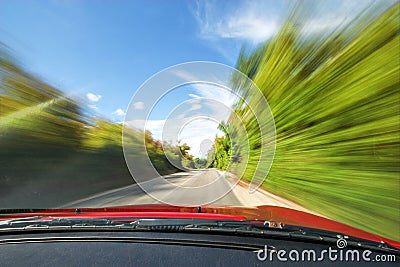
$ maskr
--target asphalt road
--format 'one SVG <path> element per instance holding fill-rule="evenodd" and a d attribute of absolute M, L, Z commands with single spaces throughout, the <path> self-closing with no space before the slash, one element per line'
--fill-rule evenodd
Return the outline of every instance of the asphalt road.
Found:
<path fill-rule="evenodd" d="M 216 198 L 217 200 L 211 204 L 214 204 L 240 206 L 243 204 L 234 193 L 230 190 L 232 186 L 232 182 L 227 179 L 218 179 L 222 172 L 212 169 L 207 170 L 199 170 L 174 174 L 163 177 L 169 181 L 169 182 L 181 187 L 193 188 L 205 186 L 210 183 L 213 183 L 212 189 L 201 193 L 191 191 L 190 194 L 182 192 L 178 190 L 170 190 L 166 192 L 168 199 L 174 203 L 184 203 L 187 205 L 195 205 L 201 203 L 203 199 Z M 147 204 L 163 203 L 146 194 L 137 183 L 117 189 L 111 190 L 63 205 L 63 207 L 93 207 L 116 206 L 124 205 Z M 160 185 L 156 190 L 162 191 L 166 189 Z M 153 183 L 152 179 L 148 182 L 145 182 L 146 186 Z M 209 194 L 207 197 L 204 193 Z"/>
<path fill-rule="evenodd" d="M 216 205 L 243 206 L 255 206 L 266 205 L 277 206 L 294 209 L 311 213 L 321 216 L 321 215 L 306 209 L 299 205 L 288 200 L 261 189 L 258 190 L 254 193 L 249 193 L 248 189 L 248 185 L 243 182 L 237 183 L 233 175 L 214 169 L 207 169 L 173 174 L 163 177 L 170 182 L 180 187 L 193 188 L 205 186 L 212 183 L 211 190 L 201 191 L 192 190 L 184 192 L 178 189 L 171 190 L 165 186 L 158 184 L 154 179 L 143 183 L 144 187 L 150 187 L 165 196 L 174 203 L 181 203 L 181 205 L 189 205 L 204 204 L 203 199 L 217 199 L 210 204 Z M 145 193 L 137 183 L 124 187 L 111 190 L 69 203 L 61 207 L 96 207 L 115 206 L 145 204 L 154 204 L 163 203 Z"/>

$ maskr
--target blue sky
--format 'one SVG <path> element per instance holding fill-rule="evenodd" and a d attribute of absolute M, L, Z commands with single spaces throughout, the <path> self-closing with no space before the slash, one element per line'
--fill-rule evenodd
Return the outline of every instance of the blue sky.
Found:
<path fill-rule="evenodd" d="M 218 62 L 233 66 L 240 48 L 244 43 L 251 47 L 271 36 L 277 29 L 291 0 L 213 1 L 169 0 L 132 1 L 54 0 L 0 0 L 0 40 L 10 46 L 19 60 L 27 69 L 66 92 L 82 96 L 90 93 L 101 98 L 91 98 L 90 105 L 98 107 L 97 111 L 110 119 L 118 120 L 118 115 L 112 113 L 119 109 L 125 110 L 135 90 L 150 76 L 167 67 L 180 63 L 197 60 Z M 325 3 L 324 23 L 314 23 L 319 27 L 323 28 L 343 18 L 346 10 L 351 10 L 352 5 L 359 8 L 369 1 L 345 1 L 331 0 Z M 334 11 L 328 11 L 331 5 L 335 6 Z"/>
<path fill-rule="evenodd" d="M 180 0 L 118 1 L 104 0 L 100 1 L 88 0 L 0 0 L 0 40 L 10 47 L 18 60 L 29 71 L 70 95 L 84 99 L 87 108 L 112 121 L 122 121 L 129 102 L 135 92 L 148 78 L 165 68 L 188 61 L 212 61 L 234 66 L 240 48 L 244 45 L 251 48 L 275 34 L 289 6 L 294 1 L 286 0 L 202 1 Z M 307 31 L 312 32 L 329 30 L 346 20 L 371 2 L 359 0 L 352 1 L 328 0 L 326 1 L 310 1 L 313 8 L 319 6 L 320 11 L 307 22 Z M 201 91 L 194 90 L 183 95 L 177 94 L 175 100 L 179 102 L 190 99 L 194 95 L 204 96 Z M 161 120 L 166 111 L 160 108 L 159 116 L 155 115 L 154 120 Z M 221 101 L 230 96 L 220 95 Z"/>
<path fill-rule="evenodd" d="M 112 113 L 119 109 L 125 110 L 134 92 L 144 81 L 157 72 L 169 66 L 188 61 L 207 60 L 233 65 L 236 57 L 228 58 L 201 36 L 198 22 L 195 14 L 198 4 L 193 1 L 34 1 L 27 1 L 1 1 L 0 18 L 0 39 L 13 49 L 17 58 L 26 68 L 62 90 L 71 94 L 84 96 L 89 93 L 93 96 L 102 96 L 87 99 L 92 107 L 96 106 L 99 113 L 113 120 L 119 120 L 118 115 Z M 236 55 L 241 44 L 232 42 L 230 54 Z"/>

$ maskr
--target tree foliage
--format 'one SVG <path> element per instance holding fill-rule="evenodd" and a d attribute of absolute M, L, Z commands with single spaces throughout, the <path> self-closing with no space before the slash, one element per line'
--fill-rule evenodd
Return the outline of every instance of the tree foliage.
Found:
<path fill-rule="evenodd" d="M 10 55 L 5 46 L 0 44 L 0 189 L 1 201 L 0 208 L 30 208 L 34 207 L 43 208 L 49 208 L 99 192 L 129 184 L 134 182 L 126 166 L 122 149 L 122 125 L 96 117 L 82 107 L 86 106 L 80 100 L 67 97 L 64 93 L 23 70 Z M 179 170 L 166 159 L 165 152 L 173 158 L 179 159 L 178 148 L 167 144 L 163 146 L 148 133 L 145 133 L 145 141 L 148 154 L 156 169 L 162 174 L 172 173 Z M 142 135 L 138 132 L 133 131 L 126 137 L 133 147 L 139 147 L 143 142 Z M 134 156 L 139 166 L 145 155 L 138 152 Z"/>
<path fill-rule="evenodd" d="M 278 34 L 252 52 L 242 51 L 237 62 L 237 68 L 253 80 L 266 98 L 274 116 L 277 134 L 275 159 L 263 186 L 271 191 L 336 220 L 394 239 L 399 241 L 400 199 L 399 176 L 400 166 L 399 105 L 400 101 L 399 4 L 397 3 L 380 15 L 374 10 L 370 10 L 328 34 L 323 33 L 305 34 L 301 25 L 306 19 L 302 13 L 292 12 Z M 250 180 L 257 165 L 262 143 L 257 120 L 249 108 L 257 101 L 245 89 L 241 80 L 232 76 L 232 85 L 249 103 L 247 107 L 241 102 L 237 103 L 235 112 L 244 122 L 249 136 L 250 148 L 249 160 L 243 179 Z M 222 148 L 224 139 L 216 139 L 216 145 Z M 225 166 L 223 158 L 220 164 Z"/>

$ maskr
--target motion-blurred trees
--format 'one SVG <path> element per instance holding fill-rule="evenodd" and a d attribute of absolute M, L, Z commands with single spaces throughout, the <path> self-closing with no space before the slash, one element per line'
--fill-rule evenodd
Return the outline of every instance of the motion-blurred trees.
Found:
<path fill-rule="evenodd" d="M 5 46 L 0 43 L 0 193 L 1 197 L 0 208 L 29 208 L 36 207 L 45 208 L 57 205 L 95 193 L 129 184 L 134 182 L 126 166 L 122 149 L 122 124 L 113 123 L 92 115 L 81 107 L 86 106 L 78 99 L 72 99 L 56 88 L 44 82 L 39 78 L 24 71 L 10 55 Z M 167 160 L 161 143 L 153 138 L 150 133 L 146 133 L 145 138 L 147 152 L 156 169 L 162 174 L 175 172 L 179 170 Z M 139 147 L 143 140 L 138 132 L 133 131 L 127 137 L 131 145 Z M 178 158 L 178 148 L 165 144 L 164 149 L 173 157 Z M 145 155 L 136 154 L 135 159 L 140 162 Z"/>
<path fill-rule="evenodd" d="M 399 112 L 400 94 L 400 60 L 399 35 L 400 29 L 399 2 L 380 15 L 372 8 L 329 33 L 308 33 L 304 24 L 307 20 L 306 13 L 293 11 L 277 34 L 251 53 L 243 49 L 237 61 L 237 68 L 253 80 L 266 98 L 274 116 L 277 137 L 274 163 L 263 186 L 271 191 L 336 220 L 394 239 L 399 240 L 400 200 L 399 176 L 400 158 L 400 116 Z M 251 110 L 258 101 L 247 92 L 244 81 L 232 76 L 232 87 L 248 101 L 246 106 L 242 100 L 235 107 L 235 111 L 244 123 L 249 137 L 250 150 L 249 161 L 243 178 L 250 180 L 258 164 L 262 141 L 258 122 Z M 223 139 L 216 139 L 216 146 L 224 147 Z M 224 165 L 224 156 L 220 159 L 218 166 Z"/>

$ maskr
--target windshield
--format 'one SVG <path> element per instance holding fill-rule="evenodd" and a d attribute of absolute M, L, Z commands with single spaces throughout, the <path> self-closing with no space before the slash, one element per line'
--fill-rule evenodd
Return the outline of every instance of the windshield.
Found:
<path fill-rule="evenodd" d="M 400 241 L 400 193 L 399 34 L 399 3 L 395 1 L 358 1 L 331 0 L 323 1 L 74 1 L 0 1 L 0 208 L 5 214 L 10 209 L 96 208 L 148 204 L 165 204 L 171 206 L 206 206 L 241 207 L 270 206 L 288 208 L 328 219 L 390 239 Z M 282 210 L 273 210 L 281 218 L 286 218 Z M 306 222 L 299 214 L 297 225 Z M 230 214 L 245 216 L 238 211 Z"/>

